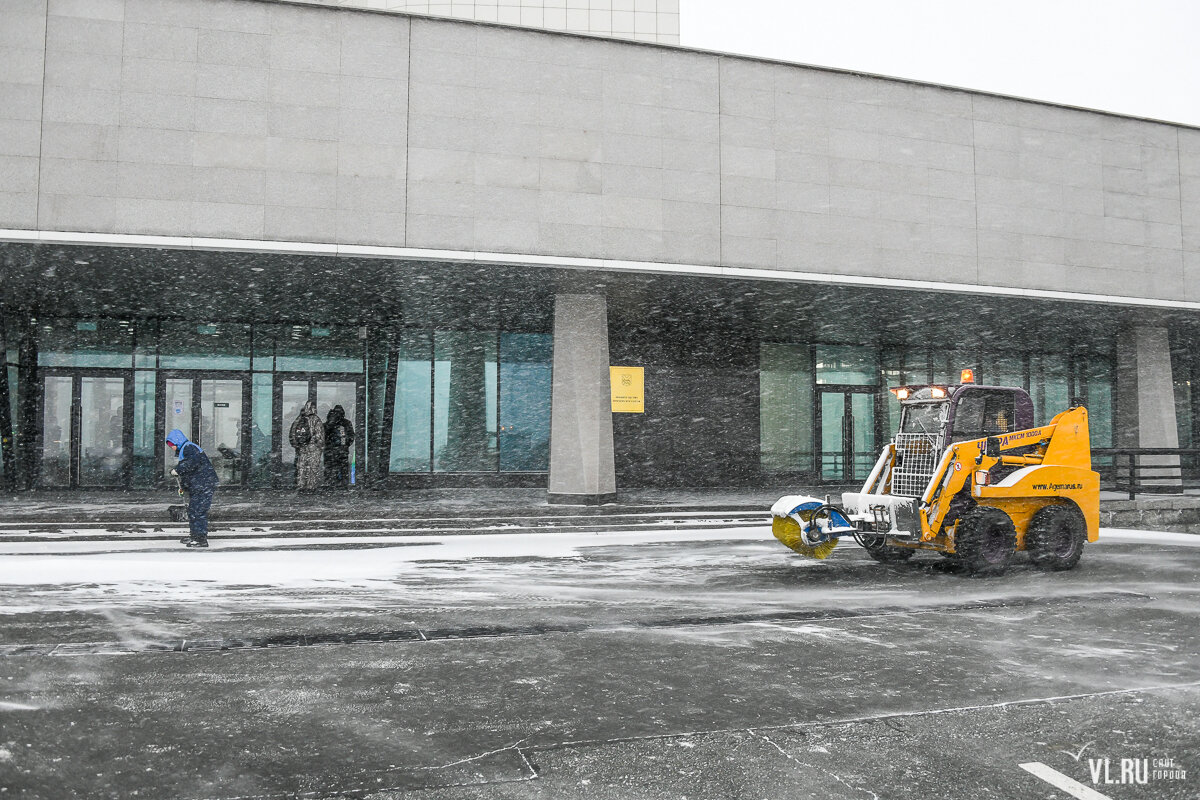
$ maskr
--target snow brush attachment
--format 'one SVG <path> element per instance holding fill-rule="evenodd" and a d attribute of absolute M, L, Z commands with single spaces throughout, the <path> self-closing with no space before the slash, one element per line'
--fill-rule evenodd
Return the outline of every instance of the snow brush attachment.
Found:
<path fill-rule="evenodd" d="M 772 521 L 772 531 L 775 537 L 785 545 L 794 551 L 804 556 L 819 559 L 825 559 L 837 545 L 838 540 L 834 538 L 814 545 L 807 545 L 802 523 L 790 517 L 776 517 Z"/>
<path fill-rule="evenodd" d="M 819 559 L 826 559 L 836 546 L 840 535 L 853 532 L 854 528 L 843 511 L 816 498 L 797 496 L 787 496 L 776 502 L 772 509 L 772 532 L 777 539 L 792 550 L 804 556 Z"/>

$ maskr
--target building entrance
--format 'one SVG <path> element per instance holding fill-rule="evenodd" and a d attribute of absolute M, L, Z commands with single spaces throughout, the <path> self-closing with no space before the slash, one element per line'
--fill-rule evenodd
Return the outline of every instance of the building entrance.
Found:
<path fill-rule="evenodd" d="M 164 442 L 167 431 L 177 428 L 203 448 L 213 464 L 221 484 L 227 486 L 245 486 L 249 454 L 250 382 L 247 376 L 236 373 L 204 373 L 167 371 L 160 373 L 158 390 L 159 400 L 158 442 Z M 178 459 L 164 446 L 160 480 L 168 483 L 172 481 L 169 474 Z"/>
<path fill-rule="evenodd" d="M 830 387 L 818 386 L 819 398 L 816 423 L 819 439 L 819 468 L 821 479 L 828 482 L 849 483 L 865 480 L 877 459 L 876 391 L 873 387 L 853 386 Z"/>
<path fill-rule="evenodd" d="M 131 472 L 132 430 L 132 382 L 130 372 L 114 370 L 44 370 L 42 375 L 40 460 L 39 483 L 45 487 L 74 488 L 123 488 L 129 485 Z"/>
<path fill-rule="evenodd" d="M 364 446 L 364 383 L 361 375 L 333 374 L 277 373 L 274 396 L 274 441 L 280 442 L 281 462 L 276 484 L 280 488 L 295 487 L 296 450 L 288 439 L 291 425 L 299 416 L 305 403 L 311 400 L 316 404 L 317 413 L 323 422 L 327 421 L 330 410 L 335 406 L 341 406 L 347 420 L 353 424 L 355 437 L 349 453 L 351 485 L 361 483 Z"/>

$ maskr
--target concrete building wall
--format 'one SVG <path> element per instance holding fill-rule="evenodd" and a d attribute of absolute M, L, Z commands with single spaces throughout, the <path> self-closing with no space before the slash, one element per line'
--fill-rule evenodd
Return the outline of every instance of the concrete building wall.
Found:
<path fill-rule="evenodd" d="M 43 229 L 315 241 L 402 242 L 406 161 L 408 18 L 334 13 L 325 9 L 232 0 L 165 2 L 157 0 L 50 0 L 47 30 L 45 106 L 37 225 Z M 5 218 L 0 225 L 21 227 Z"/>
<path fill-rule="evenodd" d="M 45 0 L 0 0 L 0 102 L 0 226 L 27 229 L 36 229 L 40 154 L 42 137 L 44 48 L 47 20 Z"/>
<path fill-rule="evenodd" d="M 1178 131 L 1180 167 L 1180 186 L 1184 279 L 1184 297 L 1200 297 L 1200 130 L 1182 129 Z"/>
<path fill-rule="evenodd" d="M 23 2 L 2 35 L 4 64 L 13 64 L 1 116 L 16 133 L 0 139 L 5 176 L 0 227 L 363 244 L 757 268 L 1200 301 L 1200 130 L 877 78 L 675 49 L 474 24 L 253 0 L 49 0 L 47 14 Z M 44 23 L 45 105 L 40 105 L 37 41 Z"/>
<path fill-rule="evenodd" d="M 478 26 L 451 26 L 413 20 L 408 241 L 409 246 L 641 260 L 713 263 L 719 262 L 719 166 L 716 58 L 627 44 L 608 43 Z"/>

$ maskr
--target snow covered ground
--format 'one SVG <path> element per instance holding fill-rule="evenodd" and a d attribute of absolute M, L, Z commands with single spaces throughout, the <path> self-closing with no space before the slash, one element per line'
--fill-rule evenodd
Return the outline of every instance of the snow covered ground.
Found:
<path fill-rule="evenodd" d="M 121 537 L 125 531 L 106 532 L 93 528 L 62 531 L 97 535 L 95 540 L 54 541 L 51 537 L 36 541 L 0 541 L 0 586 L 62 586 L 70 584 L 113 585 L 191 581 L 302 587 L 342 582 L 348 585 L 394 580 L 398 575 L 420 569 L 423 563 L 468 562 L 495 559 L 582 559 L 597 548 L 675 543 L 686 553 L 691 544 L 714 541 L 764 543 L 777 548 L 768 525 L 752 527 L 678 527 L 602 532 L 581 532 L 568 529 L 526 533 L 455 534 L 443 536 L 373 533 L 369 530 L 334 536 L 320 536 L 336 528 L 305 528 L 287 531 L 287 537 L 264 537 L 245 526 L 215 533 L 208 551 L 186 550 L 175 541 L 187 531 L 180 527 L 156 539 L 99 538 L 104 535 Z M 1123 544 L 1200 547 L 1200 535 L 1123 529 L 1101 529 L 1100 540 L 1089 547 Z M 792 566 L 820 563 L 793 558 Z"/>
<path fill-rule="evenodd" d="M 5 726 L 0 781 L 39 799 L 73 796 L 328 797 L 388 788 L 371 796 L 469 800 L 491 797 L 895 797 L 1000 796 L 1036 800 L 1052 790 L 1017 765 L 1039 761 L 1084 782 L 1089 772 L 1071 756 L 1090 741 L 1089 755 L 1183 757 L 1198 751 L 1194 711 L 1200 679 L 1196 617 L 1200 535 L 1105 529 L 1075 571 L 1045 574 L 1020 560 L 1000 579 L 972 580 L 931 554 L 900 566 L 878 565 L 848 541 L 824 561 L 803 559 L 775 541 L 768 526 L 697 514 L 686 522 L 598 531 L 580 527 L 417 533 L 305 524 L 286 532 L 261 522 L 219 531 L 208 551 L 186 550 L 176 542 L 183 530 L 81 527 L 69 533 L 0 534 L 0 710 Z M 1105 791 L 1110 800 L 1195 798 L 1195 780 Z"/>
<path fill-rule="evenodd" d="M 0 615 L 55 610 L 170 605 L 215 610 L 222 606 L 311 607 L 340 602 L 361 606 L 497 605 L 518 597 L 550 597 L 569 602 L 668 604 L 696 594 L 697 585 L 721 577 L 722 586 L 690 601 L 711 609 L 789 602 L 793 596 L 765 590 L 757 581 L 766 569 L 819 570 L 863 555 L 852 541 L 842 542 L 831 561 L 821 562 L 793 555 L 775 541 L 768 525 L 730 527 L 715 518 L 696 517 L 687 525 L 594 532 L 560 528 L 518 533 L 398 534 L 329 528 L 301 528 L 268 537 L 261 533 L 263 523 L 222 530 L 207 551 L 187 550 L 177 543 L 182 527 L 147 538 L 121 529 L 106 536 L 98 527 L 78 531 L 91 537 L 55 541 L 52 534 L 29 541 L 0 541 Z M 1105 528 L 1088 553 L 1120 545 L 1134 548 L 1200 547 L 1200 535 Z M 843 598 L 868 590 L 879 598 L 885 592 L 864 575 L 860 586 L 845 578 L 826 591 Z M 967 582 L 995 590 L 1003 584 Z"/>

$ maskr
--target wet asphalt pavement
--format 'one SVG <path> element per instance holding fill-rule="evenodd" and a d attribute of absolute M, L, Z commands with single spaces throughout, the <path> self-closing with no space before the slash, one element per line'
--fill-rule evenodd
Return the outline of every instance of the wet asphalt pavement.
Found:
<path fill-rule="evenodd" d="M 484 535 L 332 524 L 229 527 L 208 552 L 187 552 L 174 543 L 178 530 L 92 527 L 0 533 L 0 797 L 41 798 L 524 798 L 1200 798 L 1200 547 L 1170 540 L 1090 545 L 1077 571 L 1046 575 L 1021 562 L 1000 579 L 966 579 L 935 555 L 901 567 L 875 564 L 850 542 L 823 562 L 804 561 L 775 542 L 761 520 L 731 510 L 687 517 L 645 515 L 604 526 L 498 522 Z M 1020 765 L 1037 763 L 1100 794 L 1070 794 Z"/>

